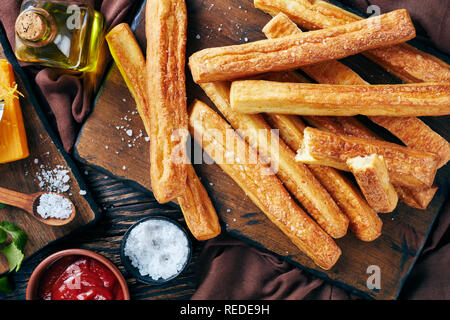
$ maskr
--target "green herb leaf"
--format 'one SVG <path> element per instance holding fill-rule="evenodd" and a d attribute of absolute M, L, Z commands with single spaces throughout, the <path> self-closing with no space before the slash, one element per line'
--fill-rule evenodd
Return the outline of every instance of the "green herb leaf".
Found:
<path fill-rule="evenodd" d="M 2 209 L 6 207 L 7 207 L 7 205 L 0 203 L 0 209 Z"/>
<path fill-rule="evenodd" d="M 26 244 L 28 237 L 20 228 L 15 225 L 11 223 L 3 220 L 0 224 L 0 243 L 4 243 L 6 241 L 8 234 L 11 238 L 12 242 L 0 250 L 6 257 L 10 268 L 10 272 L 17 271 L 19 270 L 21 265 L 24 258 L 24 255 L 22 251 Z"/>
<path fill-rule="evenodd" d="M 0 230 L 2 230 L 10 235 L 12 239 L 12 244 L 13 242 L 18 250 L 22 250 L 25 246 L 28 238 L 26 234 L 18 227 L 11 223 L 6 221 L 2 221 L 0 225 Z"/>
<path fill-rule="evenodd" d="M 12 284 L 8 277 L 5 276 L 5 277 L 0 278 L 0 292 L 4 292 L 5 293 L 10 294 L 13 292 L 13 288 L 14 289 Z"/>
<path fill-rule="evenodd" d="M 0 244 L 4 243 L 7 239 L 7 235 L 8 236 L 6 232 L 1 229 L 0 230 Z"/>
<path fill-rule="evenodd" d="M 20 269 L 22 262 L 24 258 L 24 255 L 20 249 L 18 249 L 14 242 L 13 242 L 8 245 L 4 247 L 1 251 L 5 256 L 7 259 L 9 265 L 10 271 L 10 272 L 17 271 Z"/>

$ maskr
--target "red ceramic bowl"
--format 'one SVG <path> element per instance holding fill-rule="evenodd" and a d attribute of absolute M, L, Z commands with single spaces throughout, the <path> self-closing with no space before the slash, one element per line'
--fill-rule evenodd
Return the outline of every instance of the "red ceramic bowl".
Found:
<path fill-rule="evenodd" d="M 107 267 L 116 277 L 121 287 L 123 294 L 125 300 L 130 300 L 130 296 L 127 284 L 125 279 L 121 273 L 113 263 L 101 255 L 89 250 L 79 249 L 69 249 L 54 253 L 42 261 L 36 268 L 33 272 L 29 280 L 26 292 L 26 300 L 38 300 L 38 292 L 41 278 L 48 269 L 54 262 L 63 257 L 74 255 L 81 256 L 85 256 L 94 259 L 98 261 Z"/>

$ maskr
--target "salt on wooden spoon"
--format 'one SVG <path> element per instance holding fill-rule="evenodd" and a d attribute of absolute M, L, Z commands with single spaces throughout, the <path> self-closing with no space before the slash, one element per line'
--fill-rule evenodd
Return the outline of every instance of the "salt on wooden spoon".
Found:
<path fill-rule="evenodd" d="M 75 218 L 76 210 L 73 202 L 66 197 L 57 193 L 47 192 L 42 192 L 31 194 L 26 194 L 0 187 L 0 202 L 8 205 L 23 209 L 39 221 L 50 226 L 62 226 L 68 224 Z"/>

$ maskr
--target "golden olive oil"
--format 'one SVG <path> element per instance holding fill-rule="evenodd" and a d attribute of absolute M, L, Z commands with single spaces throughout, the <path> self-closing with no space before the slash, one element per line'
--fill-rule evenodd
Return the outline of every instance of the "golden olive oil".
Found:
<path fill-rule="evenodd" d="M 93 71 L 96 67 L 101 43 L 103 39 L 104 18 L 100 13 L 85 5 L 73 4 L 69 1 L 55 1 L 27 0 L 22 5 L 20 14 L 16 21 L 15 32 L 16 30 L 15 53 L 19 60 L 29 62 L 42 64 L 47 66 L 82 71 Z"/>

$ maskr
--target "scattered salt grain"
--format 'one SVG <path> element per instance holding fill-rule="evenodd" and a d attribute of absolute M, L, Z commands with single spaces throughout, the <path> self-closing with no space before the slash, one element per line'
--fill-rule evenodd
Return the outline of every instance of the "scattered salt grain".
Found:
<path fill-rule="evenodd" d="M 130 129 L 126 131 L 126 134 L 131 137 L 133 135 L 133 131 Z"/>
<path fill-rule="evenodd" d="M 144 138 L 146 142 L 149 142 L 150 140 L 150 138 L 148 137 L 146 137 Z"/>
<path fill-rule="evenodd" d="M 129 258 L 133 266 L 137 268 L 142 276 L 150 276 L 153 280 L 163 279 L 167 279 L 179 273 L 182 269 L 188 260 L 189 248 L 187 237 L 176 225 L 164 220 L 149 220 L 139 224 L 131 230 L 127 239 L 124 250 L 125 255 Z"/>
<path fill-rule="evenodd" d="M 36 172 L 36 178 L 38 179 L 41 190 L 45 190 L 51 192 L 62 193 L 67 192 L 70 188 L 69 182 L 71 177 L 68 175 L 69 171 L 65 169 L 62 165 L 58 165 L 52 169 L 48 169 L 41 165 L 40 167 L 40 171 Z"/>
<path fill-rule="evenodd" d="M 79 193 L 79 194 L 83 196 L 87 194 L 88 193 L 84 190 L 80 190 Z"/>
<path fill-rule="evenodd" d="M 200 39 L 201 37 L 198 33 L 196 36 L 196 39 Z"/>
<path fill-rule="evenodd" d="M 62 196 L 56 194 L 48 193 L 43 193 L 39 198 L 39 204 L 37 207 L 37 212 L 41 217 L 45 219 L 52 218 L 61 219 L 65 219 L 69 218 L 72 212 L 72 203 L 66 198 Z"/>

